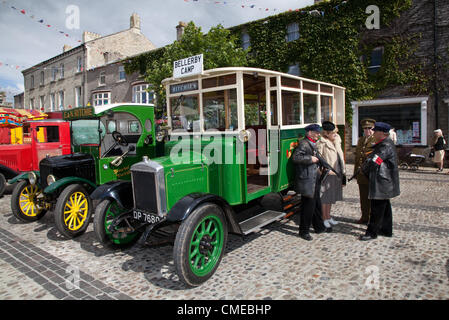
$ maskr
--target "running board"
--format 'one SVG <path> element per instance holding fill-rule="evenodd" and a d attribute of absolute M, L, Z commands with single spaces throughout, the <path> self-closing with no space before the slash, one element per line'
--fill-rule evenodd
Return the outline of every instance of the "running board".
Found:
<path fill-rule="evenodd" d="M 275 221 L 285 217 L 286 213 L 275 211 L 269 210 L 248 219 L 244 221 L 239 224 L 244 235 L 247 235 L 251 233 L 260 231 L 261 228 Z"/>

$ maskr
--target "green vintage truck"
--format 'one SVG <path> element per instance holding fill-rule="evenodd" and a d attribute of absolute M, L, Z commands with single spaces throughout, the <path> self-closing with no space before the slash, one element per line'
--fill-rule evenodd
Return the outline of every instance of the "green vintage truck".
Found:
<path fill-rule="evenodd" d="M 199 75 L 178 79 L 172 78 L 162 81 L 166 87 L 170 137 L 170 141 L 165 144 L 165 157 L 145 157 L 143 161 L 131 166 L 131 182 L 112 182 L 95 190 L 95 197 L 102 201 L 96 210 L 94 221 L 95 233 L 101 242 L 118 244 L 127 243 L 139 237 L 143 244 L 154 230 L 170 224 L 178 225 L 174 247 L 174 262 L 179 279 L 189 286 L 198 286 L 213 275 L 219 264 L 225 251 L 228 233 L 246 235 L 286 216 L 282 200 L 293 184 L 294 170 L 290 157 L 305 126 L 329 120 L 344 128 L 345 120 L 345 88 L 330 84 L 272 71 L 252 68 L 220 68 L 203 72 Z M 264 209 L 250 216 L 241 213 L 254 204 L 261 204 Z"/>
<path fill-rule="evenodd" d="M 72 153 L 68 155 L 44 158 L 39 164 L 39 171 L 24 173 L 12 179 L 10 183 L 19 182 L 12 193 L 11 206 L 13 214 L 19 219 L 26 222 L 33 222 L 43 217 L 47 211 L 54 211 L 55 223 L 58 230 L 62 235 L 71 238 L 81 235 L 87 228 L 94 210 L 90 194 L 100 185 L 112 180 L 131 180 L 130 169 L 133 164 L 140 161 L 144 155 L 156 157 L 156 136 L 154 122 L 154 105 L 132 104 L 113 104 L 101 106 L 80 108 L 64 111 L 63 116 L 64 120 L 70 121 Z"/>

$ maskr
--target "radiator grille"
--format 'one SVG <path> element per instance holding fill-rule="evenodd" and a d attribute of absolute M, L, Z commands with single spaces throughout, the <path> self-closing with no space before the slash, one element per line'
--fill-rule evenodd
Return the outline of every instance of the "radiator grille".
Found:
<path fill-rule="evenodd" d="M 152 213 L 159 213 L 159 210 L 157 202 L 157 192 L 155 174 L 156 173 L 152 172 L 132 171 L 132 177 L 133 189 L 135 205 L 135 209 L 137 209 Z"/>

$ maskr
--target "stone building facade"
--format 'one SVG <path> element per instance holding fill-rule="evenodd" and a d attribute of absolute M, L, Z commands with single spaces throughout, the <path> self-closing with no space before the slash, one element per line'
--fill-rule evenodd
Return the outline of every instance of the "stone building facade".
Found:
<path fill-rule="evenodd" d="M 361 131 L 359 127 L 360 120 L 364 117 L 372 117 L 379 121 L 389 122 L 395 127 L 399 139 L 398 144 L 416 148 L 427 147 L 432 144 L 433 131 L 438 128 L 442 129 L 447 138 L 449 127 L 449 1 L 441 0 L 413 0 L 412 8 L 402 13 L 389 27 L 384 27 L 378 30 L 368 30 L 362 36 L 362 43 L 370 45 L 375 45 L 396 37 L 420 36 L 415 44 L 410 43 L 410 50 L 415 50 L 416 64 L 422 65 L 422 74 L 428 81 L 425 89 L 419 94 L 414 95 L 410 94 L 410 85 L 395 86 L 380 92 L 376 99 L 368 101 L 353 101 L 353 125 L 351 134 L 352 145 L 356 144 Z M 381 62 L 383 46 L 374 49 L 378 51 Z M 377 54 L 373 51 L 373 55 Z"/>
<path fill-rule="evenodd" d="M 23 71 L 25 89 L 24 94 L 24 107 L 28 109 L 34 109 L 48 112 L 62 110 L 86 105 L 92 98 L 88 85 L 90 72 L 118 60 L 144 52 L 155 49 L 154 44 L 142 34 L 140 26 L 140 19 L 137 14 L 133 14 L 130 19 L 130 29 L 106 36 L 84 31 L 82 44 L 74 49 L 64 45 L 63 53 Z"/>

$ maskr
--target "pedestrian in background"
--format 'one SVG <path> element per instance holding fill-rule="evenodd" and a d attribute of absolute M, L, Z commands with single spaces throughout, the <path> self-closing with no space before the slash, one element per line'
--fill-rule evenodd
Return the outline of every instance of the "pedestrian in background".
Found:
<path fill-rule="evenodd" d="M 330 170 L 321 183 L 321 197 L 323 220 L 327 232 L 332 232 L 332 226 L 339 224 L 330 216 L 332 205 L 339 201 L 343 200 L 343 178 L 345 171 L 344 155 L 341 146 L 341 139 L 337 139 L 338 136 L 335 124 L 326 120 L 322 125 L 323 130 L 321 135 L 321 139 L 317 142 L 317 148 L 322 157 L 340 176 Z"/>
<path fill-rule="evenodd" d="M 400 194 L 399 174 L 396 148 L 393 142 L 389 137 L 389 131 L 391 128 L 389 124 L 381 122 L 377 122 L 374 128 L 374 137 L 376 142 L 373 151 L 362 166 L 362 173 L 369 178 L 369 197 L 371 204 L 371 211 L 370 220 L 365 235 L 361 236 L 359 240 L 366 241 L 376 239 L 378 235 L 389 237 L 393 237 L 393 220 L 390 199 L 396 197 Z"/>
<path fill-rule="evenodd" d="M 443 170 L 444 164 L 445 148 L 446 142 L 443 136 L 442 129 L 438 129 L 434 131 L 434 138 L 433 142 L 434 156 L 433 160 L 437 165 L 438 167 L 437 172 L 442 172 Z"/>
<path fill-rule="evenodd" d="M 319 160 L 316 156 L 317 152 L 316 144 L 320 136 L 321 127 L 317 124 L 312 124 L 305 128 L 306 134 L 305 138 L 301 139 L 298 145 L 293 152 L 291 159 L 295 166 L 296 171 L 295 180 L 295 192 L 301 195 L 301 208 L 300 215 L 299 236 L 305 240 L 310 241 L 314 239 L 310 236 L 309 230 L 312 224 L 316 233 L 323 233 L 325 229 L 322 218 L 320 195 L 320 181 Z"/>
<path fill-rule="evenodd" d="M 369 118 L 361 120 L 361 125 L 363 129 L 363 135 L 358 141 L 357 146 L 355 152 L 355 159 L 354 174 L 357 180 L 358 186 L 359 188 L 360 204 L 362 216 L 357 223 L 360 224 L 366 224 L 369 222 L 370 212 L 370 202 L 368 198 L 369 184 L 368 178 L 361 173 L 361 167 L 369 155 L 372 151 L 375 144 L 375 140 L 373 135 L 374 131 L 372 130 L 375 124 L 375 120 Z"/>

